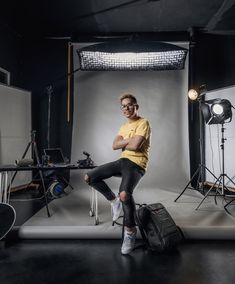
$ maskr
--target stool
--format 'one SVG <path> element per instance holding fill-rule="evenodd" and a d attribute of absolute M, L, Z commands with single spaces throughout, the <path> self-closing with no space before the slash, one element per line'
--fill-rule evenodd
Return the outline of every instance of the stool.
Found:
<path fill-rule="evenodd" d="M 90 201 L 90 207 L 89 216 L 91 217 L 95 216 L 95 225 L 98 225 L 99 224 L 98 209 L 98 196 L 97 192 L 94 188 L 90 187 L 91 192 Z"/>

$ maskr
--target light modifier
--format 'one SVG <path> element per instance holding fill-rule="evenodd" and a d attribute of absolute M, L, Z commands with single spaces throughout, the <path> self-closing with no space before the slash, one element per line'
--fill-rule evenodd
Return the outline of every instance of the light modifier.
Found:
<path fill-rule="evenodd" d="M 124 41 L 122 42 L 117 41 L 113 42 L 107 42 L 88 46 L 77 51 L 81 70 L 90 71 L 117 71 L 115 70 L 123 71 L 127 70 L 130 71 L 166 70 L 178 70 L 183 69 L 187 53 L 187 49 L 182 48 L 178 46 L 166 43 L 149 41 L 146 42 L 142 41 Z"/>
<path fill-rule="evenodd" d="M 212 99 L 214 100 L 209 100 L 202 103 L 202 107 L 201 105 L 203 115 L 206 123 L 209 124 L 222 124 L 226 123 L 231 122 L 232 118 L 232 107 L 233 107 L 230 101 L 226 99 Z"/>
<path fill-rule="evenodd" d="M 217 103 L 216 103 L 212 105 L 211 110 L 214 115 L 222 115 L 224 111 L 223 106 Z"/>

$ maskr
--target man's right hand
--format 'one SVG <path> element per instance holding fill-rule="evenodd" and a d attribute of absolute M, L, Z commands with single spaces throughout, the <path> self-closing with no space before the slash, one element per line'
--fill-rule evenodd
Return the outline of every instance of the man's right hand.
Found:
<path fill-rule="evenodd" d="M 114 149 L 112 150 L 124 149 L 125 149 L 125 148 L 128 144 L 130 142 L 131 138 L 124 139 L 122 136 L 118 135 L 117 135 L 114 140 L 113 143 L 112 148 Z"/>

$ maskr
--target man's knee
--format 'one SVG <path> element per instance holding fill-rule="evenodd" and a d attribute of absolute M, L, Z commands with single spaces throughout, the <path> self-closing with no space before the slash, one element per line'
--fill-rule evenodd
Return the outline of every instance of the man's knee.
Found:
<path fill-rule="evenodd" d="M 85 182 L 89 184 L 90 180 L 90 178 L 86 173 L 84 177 Z"/>
<path fill-rule="evenodd" d="M 120 192 L 119 196 L 121 201 L 124 202 L 128 201 L 130 198 L 130 194 L 128 192 L 124 191 Z"/>

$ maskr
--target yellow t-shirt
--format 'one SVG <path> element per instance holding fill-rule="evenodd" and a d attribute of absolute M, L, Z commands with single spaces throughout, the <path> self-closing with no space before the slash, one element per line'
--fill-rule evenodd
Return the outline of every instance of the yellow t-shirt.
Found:
<path fill-rule="evenodd" d="M 121 158 L 127 158 L 143 168 L 146 169 L 148 163 L 149 157 L 150 140 L 151 130 L 149 122 L 145 119 L 143 118 L 139 118 L 139 119 L 133 122 L 128 122 L 122 125 L 118 133 L 118 135 L 122 136 L 124 139 L 134 137 L 132 136 L 138 135 L 143 136 L 145 139 L 140 149 L 137 151 L 126 150 L 122 151 Z"/>

